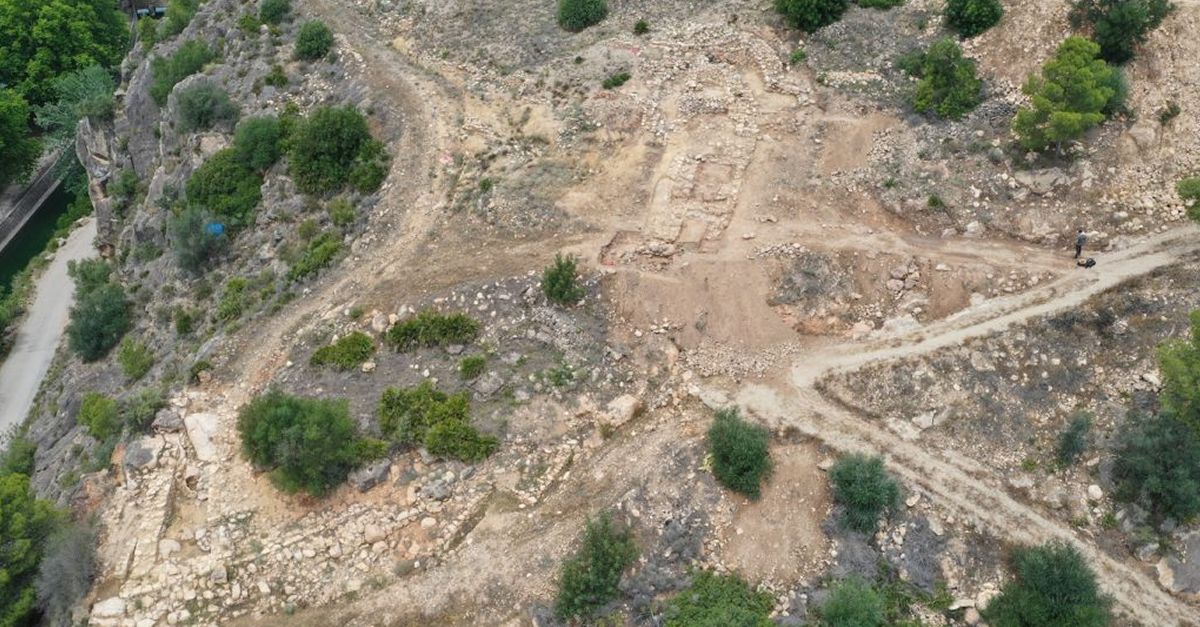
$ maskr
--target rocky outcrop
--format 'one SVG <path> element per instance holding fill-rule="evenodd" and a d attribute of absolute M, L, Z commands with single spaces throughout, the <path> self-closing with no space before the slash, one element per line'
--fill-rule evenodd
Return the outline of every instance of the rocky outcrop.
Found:
<path fill-rule="evenodd" d="M 115 137 L 111 126 L 84 118 L 77 128 L 75 150 L 79 162 L 85 169 L 88 180 L 88 191 L 97 221 L 97 236 L 98 246 L 103 254 L 111 250 L 116 234 L 118 222 L 113 209 L 113 201 L 106 188 L 120 168 L 115 153 Z"/>

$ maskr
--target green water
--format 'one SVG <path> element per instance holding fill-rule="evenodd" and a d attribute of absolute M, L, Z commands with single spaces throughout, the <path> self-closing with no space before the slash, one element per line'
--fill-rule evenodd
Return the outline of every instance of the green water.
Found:
<path fill-rule="evenodd" d="M 74 197 L 64 183 L 47 198 L 40 209 L 29 219 L 16 236 L 0 254 L 0 297 L 9 292 L 13 277 L 26 267 L 29 262 L 43 251 L 55 232 L 57 219 L 66 212 Z"/>

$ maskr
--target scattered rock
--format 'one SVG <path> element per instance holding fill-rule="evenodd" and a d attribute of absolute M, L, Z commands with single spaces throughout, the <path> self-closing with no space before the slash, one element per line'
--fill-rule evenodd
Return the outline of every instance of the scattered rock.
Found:
<path fill-rule="evenodd" d="M 92 609 L 92 616 L 95 618 L 119 618 L 124 616 L 126 607 L 125 601 L 119 597 L 111 597 L 95 604 Z"/>
<path fill-rule="evenodd" d="M 371 463 L 350 473 L 348 479 L 349 483 L 361 492 L 365 492 L 385 481 L 388 478 L 392 460 L 384 458 Z"/>

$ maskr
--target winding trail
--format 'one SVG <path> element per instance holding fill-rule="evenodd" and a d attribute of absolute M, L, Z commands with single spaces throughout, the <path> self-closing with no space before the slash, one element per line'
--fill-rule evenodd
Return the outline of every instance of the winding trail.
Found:
<path fill-rule="evenodd" d="M 792 427 L 840 451 L 884 454 L 890 469 L 912 485 L 919 486 L 940 503 L 973 520 L 990 533 L 1016 543 L 1033 544 L 1051 540 L 1067 541 L 1080 549 L 1095 569 L 1104 590 L 1113 597 L 1118 607 L 1131 618 L 1146 626 L 1196 625 L 1198 611 L 1163 590 L 1147 573 L 1112 557 L 1080 537 L 1070 528 L 1012 497 L 989 469 L 954 451 L 931 451 L 886 429 L 821 393 L 821 379 L 832 374 L 855 371 L 869 364 L 929 353 L 1082 304 L 1088 299 L 1123 282 L 1177 263 L 1200 250 L 1200 229 L 1190 226 L 1169 230 L 1122 251 L 1103 256 L 1099 270 L 1072 272 L 1035 290 L 989 302 L 913 332 L 853 345 L 832 346 L 793 364 L 786 386 L 744 385 L 733 393 L 735 403 L 772 425 Z"/>

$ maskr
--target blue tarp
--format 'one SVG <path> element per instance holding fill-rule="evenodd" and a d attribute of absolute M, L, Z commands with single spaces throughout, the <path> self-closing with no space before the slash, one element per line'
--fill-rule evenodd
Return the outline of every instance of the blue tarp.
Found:
<path fill-rule="evenodd" d="M 221 223 L 210 223 L 206 225 L 206 229 L 209 234 L 215 236 L 219 236 L 225 233 L 225 225 Z"/>

